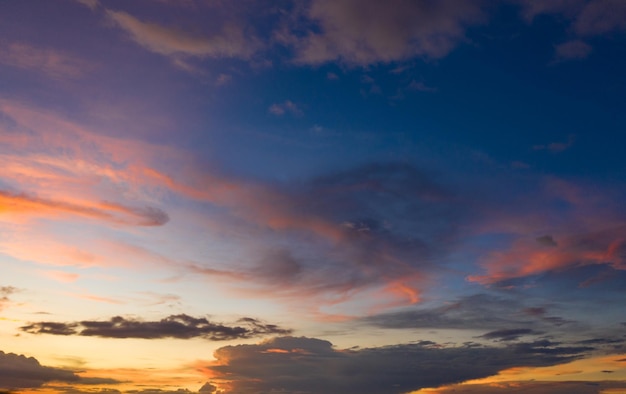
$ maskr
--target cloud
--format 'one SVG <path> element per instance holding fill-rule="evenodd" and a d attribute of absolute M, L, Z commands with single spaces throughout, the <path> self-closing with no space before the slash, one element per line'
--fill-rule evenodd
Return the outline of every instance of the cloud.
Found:
<path fill-rule="evenodd" d="M 37 72 L 54 79 L 74 79 L 82 77 L 88 71 L 94 67 L 91 64 L 77 57 L 67 53 L 50 48 L 43 48 L 20 42 L 8 43 L 0 42 L 0 63 L 9 66 L 21 69 Z"/>
<path fill-rule="evenodd" d="M 214 393 L 218 392 L 218 388 L 210 383 L 208 382 L 207 382 L 199 389 L 199 393 Z"/>
<path fill-rule="evenodd" d="M 558 244 L 553 238 L 551 235 L 545 235 L 536 238 L 537 243 L 538 243 L 543 246 L 550 247 L 554 247 L 558 246 Z"/>
<path fill-rule="evenodd" d="M 254 345 L 225 346 L 219 349 L 214 354 L 216 361 L 206 367 L 214 382 L 226 389 L 225 394 L 235 393 L 248 394 L 263 392 L 322 393 L 399 394 L 422 388 L 440 386 L 493 375 L 504 369 L 515 366 L 541 366 L 559 364 L 576 358 L 578 353 L 565 351 L 549 353 L 542 344 L 534 343 L 525 348 L 512 346 L 497 347 L 435 347 L 424 344 L 410 344 L 355 350 L 336 350 L 330 342 L 313 338 L 280 337 Z"/>
<path fill-rule="evenodd" d="M 504 341 L 512 341 L 517 340 L 521 337 L 527 335 L 534 335 L 539 334 L 532 329 L 524 328 L 518 328 L 516 329 L 505 329 L 501 330 L 491 331 L 480 336 L 481 338 L 493 340 Z"/>
<path fill-rule="evenodd" d="M 501 382 L 490 384 L 457 385 L 438 388 L 436 394 L 507 394 L 512 392 L 516 392 L 532 394 L 568 394 L 573 393 L 580 394 L 619 393 L 622 389 L 626 389 L 626 382 L 612 381 L 555 381 L 551 382 L 533 381 L 513 381 L 509 382 Z"/>
<path fill-rule="evenodd" d="M 626 30 L 626 4 L 619 0 L 564 0 L 542 1 L 518 1 L 522 7 L 522 13 L 526 20 L 530 22 L 538 15 L 545 14 L 554 14 L 564 16 L 571 21 L 572 31 L 576 37 L 593 37 L 613 32 Z M 555 61 L 587 58 L 592 51 L 592 47 L 579 39 L 575 39 L 556 46 Z"/>
<path fill-rule="evenodd" d="M 582 59 L 588 57 L 591 53 L 593 49 L 590 45 L 580 40 L 573 40 L 557 45 L 555 48 L 555 52 L 557 60 L 574 59 Z"/>
<path fill-rule="evenodd" d="M 574 26 L 577 33 L 581 35 L 595 35 L 604 34 L 612 31 L 621 30 L 626 30 L 626 5 L 623 1 L 617 0 L 593 0 L 588 3 L 577 16 Z"/>
<path fill-rule="evenodd" d="M 281 328 L 272 324 L 266 324 L 256 319 L 250 318 L 243 318 L 237 321 L 235 325 L 225 325 L 211 322 L 205 318 L 195 318 L 184 314 L 167 316 L 159 321 L 145 321 L 117 316 L 112 318 L 108 321 L 85 321 L 69 323 L 47 322 L 39 322 L 20 327 L 22 331 L 33 334 L 69 335 L 94 336 L 108 338 L 130 338 L 153 339 L 167 338 L 188 339 L 198 337 L 214 341 L 250 338 L 267 335 L 280 335 L 289 334 L 291 330 Z"/>
<path fill-rule="evenodd" d="M 227 24 L 223 26 L 222 30 L 212 35 L 192 35 L 181 29 L 166 27 L 155 23 L 143 22 L 123 11 L 106 10 L 107 16 L 117 26 L 129 34 L 131 39 L 149 51 L 166 56 L 222 57 L 241 58 L 248 59 L 257 49 L 257 40 L 247 35 L 241 27 L 234 24 Z"/>
<path fill-rule="evenodd" d="M 558 153 L 564 151 L 568 149 L 572 146 L 575 141 L 575 135 L 569 135 L 567 141 L 563 142 L 553 142 L 553 143 L 537 145 L 533 146 L 533 149 L 538 151 L 543 150 L 548 150 L 554 153 Z"/>
<path fill-rule="evenodd" d="M 11 298 L 10 300 L 9 296 L 19 291 L 18 289 L 12 286 L 1 286 L 0 289 L 0 311 L 2 311 L 5 307 L 11 303 Z"/>
<path fill-rule="evenodd" d="M 5 213 L 18 213 L 37 216 L 38 215 L 45 216 L 59 214 L 69 214 L 89 218 L 110 221 L 114 223 L 138 225 L 141 226 L 158 226 L 163 225 L 169 221 L 168 215 L 160 209 L 151 207 L 130 207 L 115 203 L 109 202 L 101 202 L 88 205 L 87 203 L 79 204 L 42 198 L 22 193 L 13 193 L 8 191 L 0 190 L 0 214 Z"/>
<path fill-rule="evenodd" d="M 428 86 L 423 82 L 422 81 L 418 81 L 412 80 L 407 87 L 408 90 L 411 90 L 423 92 L 437 92 L 438 89 L 434 87 Z"/>
<path fill-rule="evenodd" d="M 464 40 L 466 28 L 484 21 L 485 16 L 478 1 L 457 2 L 453 1 L 442 1 L 434 2 L 426 1 L 396 0 L 384 2 L 364 2 L 357 0 L 336 1 L 328 0 L 313 0 L 306 16 L 319 27 L 317 32 L 310 31 L 305 36 L 292 39 L 296 53 L 295 61 L 299 63 L 318 64 L 333 61 L 340 61 L 348 64 L 364 66 L 370 64 L 400 61 L 417 56 L 429 58 L 439 58 L 445 56 L 460 42 Z"/>
<path fill-rule="evenodd" d="M 268 110 L 271 114 L 281 116 L 287 113 L 291 113 L 293 115 L 299 116 L 303 115 L 302 110 L 294 103 L 290 100 L 286 100 L 285 102 L 281 103 L 276 103 L 271 105 Z"/>
<path fill-rule="evenodd" d="M 260 185 L 231 181 L 233 185 L 220 196 L 219 180 L 206 184 L 213 186 L 214 193 L 197 199 L 206 199 L 227 208 L 253 228 L 262 230 L 263 242 L 255 242 L 248 252 L 253 256 L 230 270 L 230 277 L 246 281 L 247 295 L 260 294 L 306 303 L 309 308 L 318 308 L 322 305 L 337 305 L 356 300 L 368 292 L 375 292 L 380 307 L 419 301 L 420 285 L 425 282 L 428 271 L 437 269 L 433 261 L 446 254 L 454 243 L 458 216 L 462 214 L 462 208 L 452 193 L 425 173 L 406 163 L 390 162 L 369 164 L 313 178 L 295 185 Z M 224 270 L 205 270 L 201 263 L 189 267 L 196 273 L 225 276 Z"/>
<path fill-rule="evenodd" d="M 626 225 L 619 225 L 615 227 L 563 237 L 561 237 L 559 244 L 548 248 L 539 242 L 530 242 L 526 239 L 522 238 L 514 242 L 508 250 L 492 252 L 481 265 L 486 269 L 485 275 L 477 275 L 469 276 L 468 280 L 484 283 L 495 283 L 508 279 L 525 277 L 551 271 L 570 269 L 590 265 L 607 265 L 617 270 L 626 270 Z"/>
<path fill-rule="evenodd" d="M 15 390 L 31 388 L 38 388 L 49 382 L 63 382 L 77 384 L 112 384 L 118 382 L 112 379 L 104 378 L 83 378 L 71 371 L 67 370 L 43 366 L 34 358 L 0 351 L 0 389 L 7 390 Z"/>
<path fill-rule="evenodd" d="M 93 10 L 97 9 L 100 5 L 100 4 L 99 0 L 74 0 L 77 2 Z"/>
<path fill-rule="evenodd" d="M 411 310 L 378 314 L 362 318 L 362 322 L 383 328 L 402 329 L 452 329 L 475 330 L 495 330 L 482 336 L 488 339 L 496 339 L 498 335 L 505 337 L 532 333 L 536 329 L 547 329 L 567 323 L 574 323 L 554 316 L 548 316 L 546 308 L 540 307 L 529 307 L 522 301 L 513 297 L 497 296 L 481 293 L 462 297 L 445 305 L 431 308 L 415 308 Z"/>

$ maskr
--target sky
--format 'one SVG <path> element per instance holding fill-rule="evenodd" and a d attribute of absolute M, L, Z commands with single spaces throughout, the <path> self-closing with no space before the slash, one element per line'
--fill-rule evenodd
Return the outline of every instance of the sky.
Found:
<path fill-rule="evenodd" d="M 626 7 L 623 0 L 385 0 L 0 0 L 0 393 L 81 394 L 494 394 L 520 392 L 532 394 L 626 394 Z"/>

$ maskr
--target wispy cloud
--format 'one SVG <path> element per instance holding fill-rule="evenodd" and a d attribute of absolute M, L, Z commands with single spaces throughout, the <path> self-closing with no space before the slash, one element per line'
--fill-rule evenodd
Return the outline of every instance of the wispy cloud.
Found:
<path fill-rule="evenodd" d="M 74 79 L 79 78 L 94 68 L 93 66 L 86 61 L 76 56 L 51 48 L 44 48 L 35 46 L 21 42 L 8 43 L 4 42 L 0 42 L 0 64 L 40 73 L 46 76 L 56 79 Z"/>
<path fill-rule="evenodd" d="M 110 221 L 114 223 L 125 224 L 131 224 L 145 226 L 157 226 L 165 224 L 169 219 L 168 215 L 160 209 L 151 207 L 144 207 L 138 208 L 125 206 L 120 204 L 108 202 L 102 202 L 92 203 L 84 202 L 81 204 L 41 198 L 23 193 L 13 193 L 0 190 L 0 204 L 2 204 L 2 213 L 18 213 L 36 216 L 54 216 L 58 213 L 63 214 L 68 214 L 90 218 Z"/>
<path fill-rule="evenodd" d="M 564 151 L 570 148 L 574 144 L 575 140 L 575 135 L 568 135 L 567 141 L 561 142 L 554 142 L 547 144 L 540 144 L 533 146 L 533 149 L 539 151 L 543 150 L 547 150 L 551 152 L 556 153 Z"/>
<path fill-rule="evenodd" d="M 587 57 L 592 53 L 593 49 L 590 45 L 580 40 L 573 40 L 557 45 L 555 48 L 555 55 L 557 61 L 561 60 L 574 59 L 583 59 Z"/>
<path fill-rule="evenodd" d="M 242 28 L 234 24 L 224 26 L 222 31 L 212 35 L 191 34 L 179 28 L 166 27 L 156 23 L 144 22 L 125 12 L 120 11 L 106 10 L 107 15 L 116 25 L 127 33 L 133 41 L 150 51 L 167 56 L 175 56 L 179 55 L 201 57 L 228 57 L 249 58 L 256 50 L 258 45 L 256 40 L 252 37 L 247 36 Z"/>
<path fill-rule="evenodd" d="M 18 292 L 18 289 L 12 286 L 1 286 L 0 289 L 0 311 L 2 311 L 7 305 L 11 303 L 11 299 L 8 297 L 17 292 Z"/>
<path fill-rule="evenodd" d="M 281 116 L 287 113 L 291 113 L 292 115 L 301 116 L 303 113 L 301 109 L 293 102 L 291 100 L 287 100 L 282 103 L 276 103 L 271 105 L 268 110 L 271 114 Z"/>

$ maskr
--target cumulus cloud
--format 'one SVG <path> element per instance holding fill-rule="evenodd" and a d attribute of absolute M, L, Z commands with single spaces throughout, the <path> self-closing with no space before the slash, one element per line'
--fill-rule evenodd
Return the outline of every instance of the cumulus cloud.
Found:
<path fill-rule="evenodd" d="M 31 388 L 38 388 L 49 382 L 63 382 L 75 384 L 110 384 L 119 383 L 115 380 L 106 378 L 83 378 L 72 371 L 56 368 L 41 365 L 35 358 L 0 351 L 0 389 L 7 390 L 15 390 Z"/>
<path fill-rule="evenodd" d="M 153 339 L 167 338 L 188 339 L 198 337 L 214 341 L 249 338 L 267 335 L 283 335 L 288 334 L 292 331 L 272 324 L 267 324 L 252 318 L 243 318 L 237 321 L 235 325 L 227 325 L 211 322 L 205 318 L 195 318 L 184 314 L 168 316 L 158 321 L 146 321 L 116 316 L 107 321 L 86 321 L 66 323 L 54 322 L 36 322 L 19 328 L 24 332 L 35 334 L 68 335 L 93 336 L 108 338 L 130 338 Z"/>
<path fill-rule="evenodd" d="M 399 394 L 422 388 L 440 386 L 493 375 L 504 369 L 516 366 L 548 366 L 569 361 L 577 357 L 578 353 L 573 349 L 550 352 L 545 350 L 552 344 L 531 343 L 526 347 L 511 346 L 499 347 L 434 347 L 427 344 L 411 344 L 354 350 L 336 350 L 330 342 L 313 338 L 280 337 L 254 345 L 225 346 L 214 353 L 217 361 L 207 367 L 215 382 L 226 389 L 225 394 L 233 393 L 248 394 L 263 392 L 282 392 L 315 394 L 324 393 Z M 488 364 L 477 360 L 489 360 Z"/>
<path fill-rule="evenodd" d="M 398 61 L 417 56 L 432 58 L 439 58 L 445 56 L 460 42 L 465 39 L 466 27 L 481 23 L 485 18 L 479 1 L 467 1 L 463 2 L 447 1 L 430 2 L 426 1 L 397 0 L 382 2 L 364 2 L 356 0 L 337 1 L 327 0 L 313 0 L 306 16 L 320 28 L 317 32 L 309 32 L 306 36 L 295 39 L 296 61 L 300 63 L 317 64 L 334 61 L 357 65 Z"/>

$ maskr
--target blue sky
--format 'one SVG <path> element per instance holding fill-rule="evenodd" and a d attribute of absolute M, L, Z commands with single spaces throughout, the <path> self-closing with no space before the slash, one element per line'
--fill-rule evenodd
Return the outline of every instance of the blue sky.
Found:
<path fill-rule="evenodd" d="M 626 4 L 616 0 L 529 1 L 364 1 L 86 0 L 0 2 L 0 254 L 0 389 L 20 393 L 382 393 L 498 393 L 518 389 L 530 393 L 621 393 L 626 387 L 624 294 L 626 250 L 624 129 L 626 97 Z"/>

